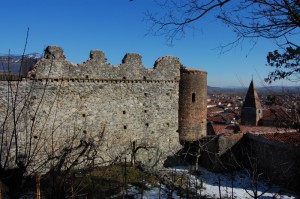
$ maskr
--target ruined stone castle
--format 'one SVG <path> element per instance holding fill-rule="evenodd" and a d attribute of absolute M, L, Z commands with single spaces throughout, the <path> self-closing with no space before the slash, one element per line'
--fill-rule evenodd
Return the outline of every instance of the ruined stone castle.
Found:
<path fill-rule="evenodd" d="M 98 50 L 91 50 L 90 59 L 82 63 L 74 64 L 67 60 L 59 46 L 50 46 L 45 49 L 45 55 L 21 81 L 11 84 L 13 89 L 18 89 L 20 98 L 17 104 L 25 104 L 26 111 L 20 112 L 19 122 L 16 128 L 20 135 L 20 142 L 26 142 L 25 134 L 30 131 L 34 142 L 40 142 L 40 151 L 47 155 L 53 148 L 74 142 L 74 139 L 92 139 L 97 144 L 98 150 L 97 157 L 99 161 L 106 162 L 128 156 L 132 153 L 133 148 L 141 147 L 137 152 L 137 160 L 152 166 L 163 163 L 166 158 L 174 155 L 181 147 L 183 143 L 197 140 L 206 135 L 206 109 L 207 87 L 207 72 L 184 67 L 176 57 L 168 56 L 161 57 L 155 61 L 153 69 L 148 69 L 143 66 L 140 54 L 129 53 L 125 55 L 120 65 L 113 65 L 108 63 L 103 52 Z M 2 95 L 1 120 L 5 118 L 4 114 L 8 103 L 6 89 L 8 81 L 1 81 L 0 90 Z"/>

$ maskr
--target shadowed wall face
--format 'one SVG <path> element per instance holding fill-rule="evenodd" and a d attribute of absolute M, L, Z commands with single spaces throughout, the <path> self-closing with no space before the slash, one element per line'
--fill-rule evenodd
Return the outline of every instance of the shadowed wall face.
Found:
<path fill-rule="evenodd" d="M 207 72 L 193 69 L 189 69 L 182 67 L 180 71 L 179 96 L 179 137 L 180 143 L 196 141 L 202 137 L 206 136 L 206 125 L 207 103 Z"/>

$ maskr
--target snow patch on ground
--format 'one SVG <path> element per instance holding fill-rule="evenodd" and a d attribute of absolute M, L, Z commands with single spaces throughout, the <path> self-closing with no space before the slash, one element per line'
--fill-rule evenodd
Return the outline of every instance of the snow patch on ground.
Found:
<path fill-rule="evenodd" d="M 248 174 L 245 172 L 237 172 L 233 175 L 229 173 L 227 174 L 214 173 L 200 167 L 199 171 L 197 175 L 190 175 L 187 167 L 175 168 L 163 170 L 170 173 L 176 173 L 177 176 L 186 176 L 189 180 L 189 184 L 191 188 L 198 187 L 202 184 L 203 188 L 197 188 L 197 193 L 198 197 L 203 196 L 210 198 L 219 198 L 221 192 L 222 198 L 232 198 L 232 193 L 234 198 L 242 198 L 247 199 L 254 198 L 248 194 L 253 194 L 253 191 L 251 189 L 251 181 Z M 127 193 L 135 198 L 151 199 L 166 198 L 175 198 L 173 199 L 186 198 L 183 196 L 179 196 L 177 191 L 172 191 L 168 189 L 166 185 L 160 185 L 154 186 L 146 185 L 147 189 L 145 190 L 138 190 L 136 187 L 132 186 L 128 189 Z M 277 186 L 269 184 L 262 180 L 257 183 L 258 196 L 263 192 L 266 192 L 259 198 L 267 198 L 290 199 L 296 199 L 300 197 L 296 195 L 297 194 L 284 190 Z M 221 185 L 219 191 L 219 180 Z M 233 189 L 231 188 L 233 182 Z"/>
<path fill-rule="evenodd" d="M 201 174 L 198 176 L 193 176 L 198 180 L 203 180 L 203 195 L 219 198 L 219 178 L 220 180 L 220 189 L 222 198 L 231 198 L 233 193 L 233 198 L 253 198 L 249 194 L 253 195 L 253 192 L 251 188 L 251 181 L 249 175 L 245 172 L 238 172 L 233 175 L 231 174 L 220 174 L 211 172 L 201 167 L 200 172 Z M 280 187 L 273 185 L 267 184 L 264 180 L 260 180 L 257 186 L 258 194 L 256 195 L 261 195 L 261 193 L 266 192 L 259 198 L 278 198 L 287 199 L 298 198 L 295 194 L 284 192 Z M 232 178 L 233 180 L 233 190 L 232 187 Z"/>

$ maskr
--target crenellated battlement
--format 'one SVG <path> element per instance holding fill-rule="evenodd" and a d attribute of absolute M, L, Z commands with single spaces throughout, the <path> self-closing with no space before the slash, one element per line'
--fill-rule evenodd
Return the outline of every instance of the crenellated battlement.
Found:
<path fill-rule="evenodd" d="M 174 80 L 178 80 L 180 75 L 180 68 L 182 65 L 177 57 L 169 56 L 164 56 L 159 58 L 155 61 L 153 69 L 147 69 L 142 63 L 142 56 L 136 53 L 127 53 L 122 60 L 121 64 L 117 65 L 113 65 L 107 62 L 104 52 L 99 50 L 92 50 L 90 53 L 90 59 L 84 62 L 77 64 L 75 64 L 67 60 L 61 47 L 55 46 L 48 46 L 45 50 L 45 57 L 37 63 L 32 70 L 28 73 L 28 77 L 35 79 L 111 79 L 142 80 L 163 80 L 167 81 Z"/>

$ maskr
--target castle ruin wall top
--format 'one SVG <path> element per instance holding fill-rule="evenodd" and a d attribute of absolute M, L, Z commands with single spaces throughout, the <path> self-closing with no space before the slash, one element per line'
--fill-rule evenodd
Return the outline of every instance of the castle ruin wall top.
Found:
<path fill-rule="evenodd" d="M 104 52 L 99 50 L 92 50 L 90 53 L 90 59 L 84 62 L 77 64 L 75 64 L 67 60 L 61 47 L 57 46 L 48 46 L 45 50 L 44 58 L 37 63 L 32 70 L 28 73 L 28 77 L 36 79 L 45 79 L 49 78 L 58 79 L 117 79 L 140 80 L 178 80 L 180 73 L 180 68 L 182 65 L 177 57 L 169 56 L 165 56 L 158 58 L 155 62 L 153 69 L 147 69 L 142 63 L 142 56 L 135 53 L 127 53 L 122 60 L 122 63 L 118 65 L 113 65 L 107 62 Z"/>

